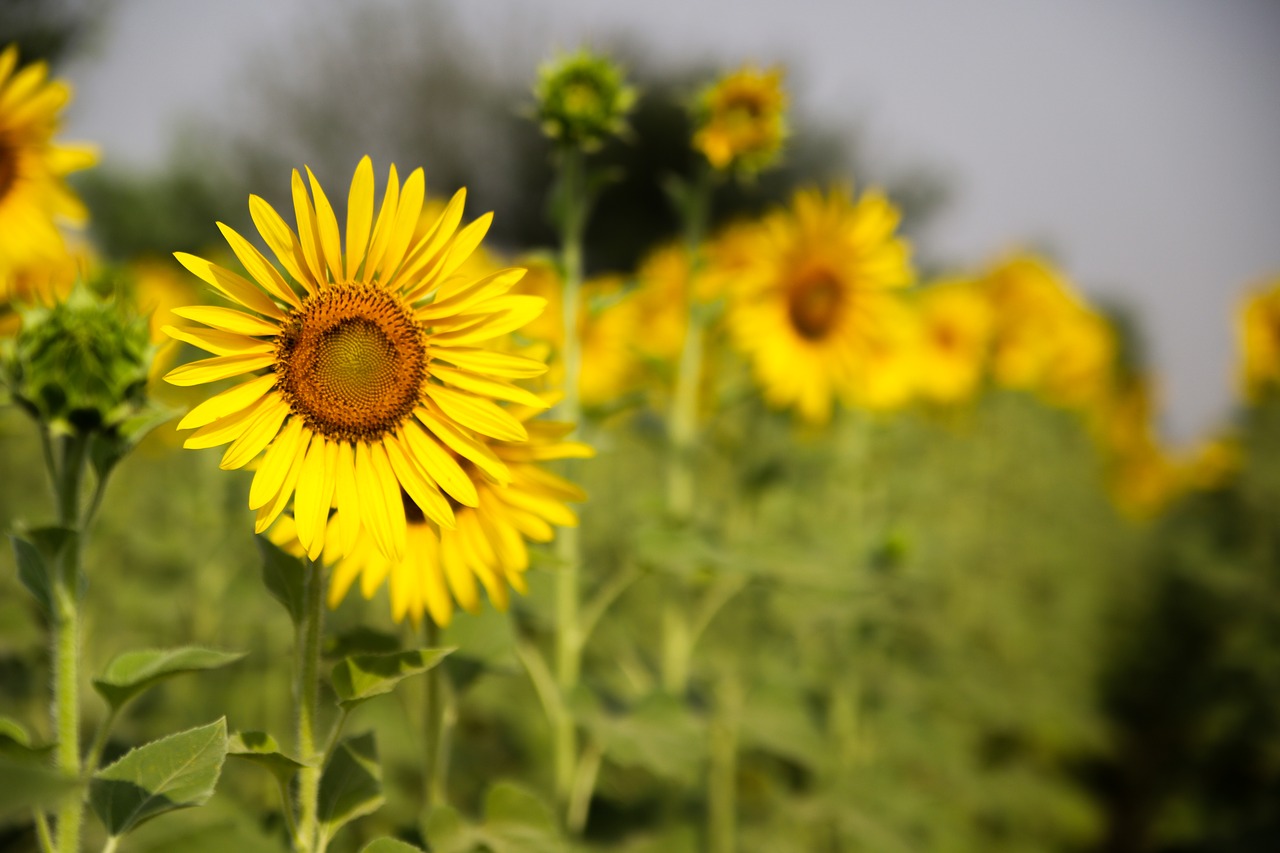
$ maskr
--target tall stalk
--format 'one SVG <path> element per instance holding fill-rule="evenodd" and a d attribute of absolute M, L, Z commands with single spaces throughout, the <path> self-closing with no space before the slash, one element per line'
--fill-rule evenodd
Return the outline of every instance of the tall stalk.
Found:
<path fill-rule="evenodd" d="M 563 277 L 562 304 L 563 343 L 559 355 L 564 368 L 564 395 L 558 410 L 558 419 L 575 425 L 569 439 L 576 438 L 581 417 L 580 391 L 581 357 L 579 334 L 579 317 L 583 271 L 583 244 L 587 207 L 584 154 L 576 148 L 566 147 L 560 151 L 560 213 L 561 263 Z M 581 646 L 580 608 L 581 562 L 580 542 L 577 529 L 570 527 L 559 530 L 556 545 L 559 567 L 556 579 L 556 637 L 555 664 L 556 680 L 563 696 L 568 696 L 579 681 Z M 561 712 L 554 721 L 555 777 L 557 794 L 563 803 L 571 796 L 577 756 L 576 730 L 571 715 Z"/>
<path fill-rule="evenodd" d="M 429 812 L 447 801 L 445 790 L 446 769 L 444 728 L 445 720 L 445 680 L 442 666 L 437 666 L 426 672 L 426 721 L 424 767 L 424 806 Z M 425 620 L 424 634 L 426 648 L 437 648 L 440 644 L 440 629 L 429 616 Z"/>
<path fill-rule="evenodd" d="M 78 578 L 80 574 L 82 535 L 79 510 L 81 488 L 88 447 L 88 436 L 78 432 L 60 439 L 60 462 L 55 462 L 52 454 L 46 454 L 46 461 L 53 465 L 50 474 L 54 483 L 59 525 L 75 532 L 76 539 L 69 551 L 59 555 L 59 563 L 52 567 L 53 650 L 54 688 L 52 715 L 57 738 L 55 758 L 58 769 L 68 778 L 78 779 L 81 773 L 79 685 L 80 657 Z M 75 793 L 67 797 L 58 812 L 56 828 L 57 850 L 61 853 L 75 853 L 79 850 L 83 811 L 83 798 Z M 70 559 L 70 564 L 62 564 L 61 559 Z"/>
<path fill-rule="evenodd" d="M 296 848 L 303 853 L 315 851 L 318 843 L 318 801 L 321 766 L 316 733 L 318 709 L 320 648 L 324 610 L 323 605 L 324 576 L 322 563 L 303 558 L 306 572 L 302 618 L 297 625 L 295 643 L 296 662 L 295 671 L 295 695 L 297 722 L 297 746 L 299 758 L 306 764 L 298 773 L 297 800 L 297 829 Z"/>

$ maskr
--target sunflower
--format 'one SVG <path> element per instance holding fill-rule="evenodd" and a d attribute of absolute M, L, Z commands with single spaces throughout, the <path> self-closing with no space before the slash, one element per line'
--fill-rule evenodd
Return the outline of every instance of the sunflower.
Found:
<path fill-rule="evenodd" d="M 991 311 L 989 303 L 970 280 L 953 280 L 934 284 L 920 292 L 916 309 L 920 322 L 919 357 L 919 385 L 921 393 L 929 400 L 939 403 L 956 403 L 971 397 L 979 386 L 985 368 L 991 325 Z"/>
<path fill-rule="evenodd" d="M 885 196 L 870 191 L 855 202 L 848 191 L 838 189 L 825 195 L 815 189 L 797 192 L 789 209 L 774 212 L 756 227 L 750 258 L 745 259 L 733 285 L 728 314 L 729 331 L 737 345 L 749 357 L 767 400 L 776 407 L 795 407 L 804 419 L 816 423 L 827 421 L 836 397 L 855 404 L 869 393 L 867 368 L 902 339 L 905 316 L 893 289 L 907 286 L 912 280 L 907 243 L 894 234 L 900 215 Z"/>
<path fill-rule="evenodd" d="M 782 85 L 782 71 L 776 68 L 765 70 L 749 65 L 725 76 L 703 91 L 699 98 L 696 111 L 697 124 L 693 144 L 716 170 L 753 174 L 769 167 L 779 158 L 787 132 L 785 117 L 787 97 Z"/>
<path fill-rule="evenodd" d="M 450 623 L 455 603 L 469 613 L 479 610 L 481 585 L 496 608 L 507 609 L 510 589 L 528 592 L 524 575 L 530 563 L 526 541 L 549 542 L 554 536 L 554 526 L 577 526 L 577 516 L 565 503 L 586 499 L 579 487 L 541 468 L 539 461 L 593 456 L 590 446 L 563 439 L 573 429 L 571 424 L 529 420 L 538 410 L 525 407 L 517 411 L 528 432 L 527 440 L 515 442 L 483 440 L 493 462 L 501 462 L 510 474 L 505 486 L 484 469 L 463 457 L 454 456 L 475 492 L 471 505 L 455 505 L 456 527 L 443 527 L 426 518 L 406 492 L 401 495 L 406 512 L 408 546 L 402 559 L 390 559 L 362 533 L 345 556 L 331 544 L 338 538 L 332 535 L 322 558 L 336 565 L 328 593 L 330 607 L 337 607 L 358 579 L 363 597 L 370 599 L 384 583 L 388 583 L 392 618 L 399 623 L 408 617 L 416 627 L 425 612 L 441 628 Z M 300 550 L 294 522 L 286 514 L 272 530 L 270 538 L 288 549 Z M 335 528 L 342 526 L 339 513 L 329 523 Z"/>
<path fill-rule="evenodd" d="M 63 254 L 63 242 L 58 223 L 82 223 L 87 217 L 84 207 L 66 186 L 64 178 L 71 172 L 89 167 L 97 160 L 94 150 L 88 146 L 54 144 L 53 139 L 59 128 L 59 114 L 71 97 L 71 89 L 64 81 L 47 81 L 48 67 L 43 61 L 18 69 L 18 50 L 12 44 L 0 52 L 0 279 L 16 268 L 47 262 Z"/>
<path fill-rule="evenodd" d="M 477 347 L 530 321 L 546 303 L 537 297 L 505 295 L 525 271 L 508 268 L 473 281 L 456 273 L 482 240 L 492 218 L 489 213 L 460 230 L 465 191 L 458 191 L 429 232 L 413 240 L 426 192 L 421 168 L 400 183 L 394 165 L 376 219 L 373 168 L 368 156 L 360 161 L 350 186 L 344 253 L 338 223 L 323 189 L 308 169 L 312 200 L 297 170 L 291 179 L 298 234 L 262 198 L 250 196 L 252 220 L 289 279 L 247 240 L 224 224 L 218 226 L 253 281 L 198 257 L 178 252 L 179 262 L 238 306 L 178 308 L 175 314 L 204 326 L 165 327 L 167 334 L 215 354 L 167 373 L 166 380 L 182 387 L 240 377 L 245 380 L 198 405 L 178 425 L 195 431 L 184 444 L 196 449 L 229 444 L 220 464 L 225 469 L 241 468 L 265 451 L 250 488 L 249 507 L 257 511 L 256 530 L 265 532 L 293 497 L 298 537 L 312 559 L 324 551 L 329 510 L 336 506 L 342 523 L 337 529 L 340 553 L 350 552 L 363 528 L 387 557 L 401 559 L 405 555 L 407 514 L 400 494 L 407 493 L 419 513 L 446 529 L 456 525 L 454 506 L 473 506 L 477 496 L 458 458 L 481 467 L 499 482 L 510 482 L 510 471 L 485 448 L 484 438 L 523 442 L 528 436 L 525 426 L 491 398 L 539 407 L 541 400 L 506 380 L 539 375 L 546 367 L 536 360 Z"/>
<path fill-rule="evenodd" d="M 1237 334 L 1241 351 L 1240 384 L 1249 399 L 1258 401 L 1280 384 L 1280 280 L 1267 288 L 1251 294 L 1242 305 L 1237 315 Z"/>

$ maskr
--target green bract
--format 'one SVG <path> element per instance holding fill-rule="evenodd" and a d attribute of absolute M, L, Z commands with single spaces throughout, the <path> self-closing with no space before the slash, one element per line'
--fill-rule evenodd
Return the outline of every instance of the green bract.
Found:
<path fill-rule="evenodd" d="M 147 324 L 127 302 L 113 296 L 99 297 L 79 285 L 65 301 L 24 310 L 21 329 L 9 344 L 4 361 L 4 376 L 16 402 L 41 421 L 58 430 L 68 432 L 111 431 L 142 412 L 146 404 L 145 389 L 154 348 L 149 339 Z"/>
<path fill-rule="evenodd" d="M 625 131 L 627 115 L 636 101 L 636 88 L 627 85 L 621 68 L 606 57 L 595 55 L 584 49 L 544 65 L 540 70 L 538 83 L 535 88 L 537 119 L 546 135 L 564 144 L 590 151 L 598 149 L 604 141 Z"/>

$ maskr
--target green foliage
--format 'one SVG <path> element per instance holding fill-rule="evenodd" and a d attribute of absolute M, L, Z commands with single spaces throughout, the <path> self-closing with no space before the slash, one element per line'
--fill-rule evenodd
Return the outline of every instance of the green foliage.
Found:
<path fill-rule="evenodd" d="M 577 52 L 563 56 L 543 66 L 534 92 L 536 100 L 536 119 L 544 134 L 563 146 L 588 151 L 598 150 L 610 137 L 621 135 L 626 131 L 626 118 L 637 98 L 637 91 L 627 84 L 622 70 L 611 58 L 582 49 Z"/>
<path fill-rule="evenodd" d="M 331 676 L 333 686 L 340 702 L 346 708 L 352 708 L 372 698 L 389 693 L 405 678 L 425 673 L 439 664 L 453 649 L 422 649 L 382 654 L 358 655 L 346 658 L 334 667 Z"/>
<path fill-rule="evenodd" d="M 304 612 L 304 596 L 306 573 L 310 570 L 302 558 L 293 556 L 276 545 L 264 536 L 257 536 L 255 539 L 262 557 L 262 579 L 271 595 L 287 610 L 295 627 L 300 623 Z"/>
<path fill-rule="evenodd" d="M 63 798 L 79 787 L 79 783 L 57 773 L 46 765 L 31 758 L 13 758 L 6 750 L 0 757 L 0 818 L 34 808 L 54 806 Z"/>
<path fill-rule="evenodd" d="M 90 804 L 111 837 L 120 837 L 140 823 L 170 811 L 202 805 L 213 795 L 227 752 L 227 733 L 225 718 L 213 723 L 161 739 L 132 750 L 117 762 L 95 773 L 90 783 L 89 796 Z"/>
<path fill-rule="evenodd" d="M 287 783 L 299 770 L 307 765 L 285 754 L 274 737 L 268 733 L 256 731 L 234 733 L 229 739 L 227 752 L 228 756 L 245 760 L 263 767 L 282 783 Z"/>
<path fill-rule="evenodd" d="M 518 784 L 503 780 L 489 787 L 484 799 L 483 822 L 468 824 L 452 808 L 441 808 L 431 814 L 424 829 L 432 850 L 441 853 L 471 853 L 484 850 L 494 853 L 557 853 L 566 849 L 566 843 L 547 804 L 535 794 Z"/>
<path fill-rule="evenodd" d="M 372 732 L 341 740 L 323 771 L 320 782 L 319 805 L 320 833 L 324 839 L 330 839 L 347 823 L 376 811 L 383 805 L 382 774 L 374 736 Z"/>
<path fill-rule="evenodd" d="M 362 848 L 361 853 L 423 853 L 422 849 L 400 840 L 389 838 L 378 838 Z"/>
<path fill-rule="evenodd" d="M 169 650 L 145 650 L 122 653 L 111 661 L 101 676 L 93 680 L 93 687 L 108 703 L 115 712 L 139 694 L 160 682 L 177 675 L 219 668 L 243 659 L 245 653 L 231 653 L 196 647 L 183 647 Z"/>
<path fill-rule="evenodd" d="M 75 531 L 59 527 L 48 527 L 27 531 L 25 537 L 11 534 L 10 539 L 14 553 L 20 580 L 45 612 L 51 612 L 53 586 L 59 575 L 66 575 L 75 571 L 74 549 L 78 548 L 78 535 Z M 67 585 L 74 590 L 79 586 L 78 579 L 66 577 Z"/>

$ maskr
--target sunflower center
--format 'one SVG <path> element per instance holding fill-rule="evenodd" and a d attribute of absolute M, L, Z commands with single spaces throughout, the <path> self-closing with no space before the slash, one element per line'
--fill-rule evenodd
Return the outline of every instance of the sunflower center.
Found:
<path fill-rule="evenodd" d="M 947 324 L 941 324 L 934 329 L 934 339 L 940 349 L 950 351 L 958 348 L 960 343 L 960 338 L 955 328 Z"/>
<path fill-rule="evenodd" d="M 303 418 L 308 427 L 335 440 L 371 442 L 390 432 L 411 415 L 420 400 L 428 359 L 421 329 L 402 300 L 377 285 L 341 284 L 330 286 L 312 295 L 289 317 L 277 342 L 279 386 L 294 412 Z"/>
<path fill-rule="evenodd" d="M 788 298 L 788 311 L 791 325 L 801 337 L 813 341 L 824 339 L 835 325 L 839 310 L 844 300 L 843 290 L 839 282 L 828 272 L 820 272 L 802 278 L 792 286 Z"/>
<path fill-rule="evenodd" d="M 0 135 L 0 199 L 5 197 L 16 181 L 17 177 L 17 150 L 4 136 Z"/>

